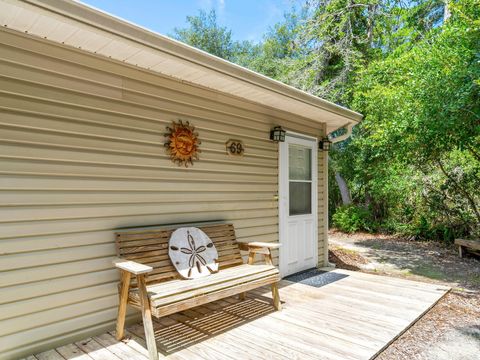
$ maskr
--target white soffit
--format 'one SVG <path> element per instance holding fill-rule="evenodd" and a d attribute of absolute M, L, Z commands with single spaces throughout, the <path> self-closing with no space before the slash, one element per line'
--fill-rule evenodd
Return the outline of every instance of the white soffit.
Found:
<path fill-rule="evenodd" d="M 354 124 L 362 120 L 362 115 L 269 78 L 167 37 L 153 32 L 78 2 L 67 0 L 0 0 L 0 25 L 8 28 L 101 55 L 197 85 L 235 96 L 276 109 L 282 110 L 318 122 L 326 122 L 328 133 L 348 124 Z"/>

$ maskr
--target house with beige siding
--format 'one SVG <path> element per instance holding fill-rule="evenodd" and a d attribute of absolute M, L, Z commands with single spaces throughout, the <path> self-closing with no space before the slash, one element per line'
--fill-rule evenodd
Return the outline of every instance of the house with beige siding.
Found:
<path fill-rule="evenodd" d="M 359 114 L 184 44 L 73 1 L 39 0 L 0 0 L 0 359 L 13 359 L 102 332 L 114 326 L 117 314 L 119 274 L 111 263 L 115 253 L 114 234 L 117 229 L 189 223 L 221 222 L 233 224 L 239 242 L 280 242 L 282 246 L 273 252 L 273 261 L 283 276 L 328 264 L 327 235 L 327 154 L 318 144 L 336 129 L 352 127 L 362 119 Z M 193 128 L 198 137 L 198 159 L 193 158 L 191 163 L 175 162 L 165 146 L 167 129 L 180 122 Z M 270 140 L 271 131 L 279 127 L 286 132 L 284 141 Z"/>

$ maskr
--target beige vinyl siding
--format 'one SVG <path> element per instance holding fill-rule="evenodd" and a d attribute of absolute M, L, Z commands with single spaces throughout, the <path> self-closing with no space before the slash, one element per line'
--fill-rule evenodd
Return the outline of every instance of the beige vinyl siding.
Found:
<path fill-rule="evenodd" d="M 2 29 L 0 33 L 0 358 L 7 359 L 19 357 L 112 328 L 116 317 L 118 272 L 110 265 L 115 252 L 113 231 L 118 228 L 161 224 L 218 220 L 234 223 L 239 241 L 278 241 L 278 204 L 274 199 L 278 189 L 278 146 L 268 139 L 270 129 L 278 124 L 289 130 L 316 136 L 322 134 L 322 125 L 233 97 L 196 87 L 76 50 Z M 177 119 L 188 120 L 196 127 L 202 141 L 200 159 L 190 168 L 178 167 L 170 161 L 163 146 L 165 127 Z M 243 140 L 246 148 L 245 155 L 239 158 L 226 156 L 225 143 L 230 138 Z M 323 190 L 320 184 L 319 194 L 319 259 L 323 260 Z M 325 172 L 319 165 L 319 184 Z M 274 262 L 278 264 L 278 252 L 274 252 Z"/>
<path fill-rule="evenodd" d="M 328 257 L 328 152 L 319 151 L 317 160 L 318 168 L 318 201 L 317 205 L 318 209 L 318 267 L 329 266 Z M 326 126 L 323 126 L 320 137 L 321 138 L 326 137 Z"/>

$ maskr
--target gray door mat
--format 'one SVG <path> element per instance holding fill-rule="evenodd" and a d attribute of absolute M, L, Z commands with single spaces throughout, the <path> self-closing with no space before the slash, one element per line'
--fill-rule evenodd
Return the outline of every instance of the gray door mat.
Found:
<path fill-rule="evenodd" d="M 319 288 L 344 278 L 349 276 L 348 275 L 335 273 L 335 272 L 322 271 L 315 268 L 306 270 L 288 276 L 282 279 L 289 281 L 295 282 Z"/>

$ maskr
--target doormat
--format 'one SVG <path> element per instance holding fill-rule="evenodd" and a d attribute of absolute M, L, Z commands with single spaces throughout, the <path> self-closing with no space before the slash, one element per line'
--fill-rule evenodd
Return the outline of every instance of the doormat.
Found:
<path fill-rule="evenodd" d="M 321 287 L 342 279 L 349 276 L 348 275 L 336 273 L 335 272 L 323 271 L 313 268 L 287 276 L 283 279 L 288 281 L 295 282 L 319 288 Z"/>

